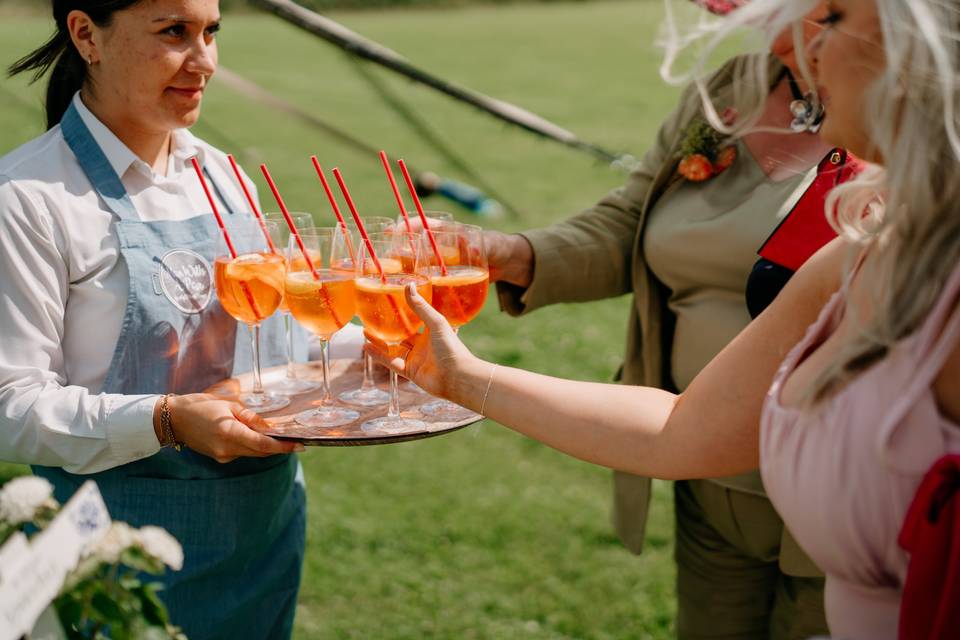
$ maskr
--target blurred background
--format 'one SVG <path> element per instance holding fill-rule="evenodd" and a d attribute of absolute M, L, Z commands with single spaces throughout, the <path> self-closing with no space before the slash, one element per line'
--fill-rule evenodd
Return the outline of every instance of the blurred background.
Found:
<path fill-rule="evenodd" d="M 646 553 L 637 559 L 621 547 L 610 527 L 611 473 L 561 455 L 488 421 L 452 435 L 426 441 L 379 447 L 311 449 L 300 456 L 307 474 L 309 505 L 308 553 L 297 618 L 297 638 L 670 638 L 673 633 L 672 502 L 669 485 L 658 482 Z M 662 0 L 605 0 L 574 2 L 473 2 L 469 0 L 301 0 L 302 4 L 391 49 L 440 78 L 526 108 L 608 150 L 642 156 L 679 93 L 657 75 L 662 55 L 655 41 L 663 13 Z M 427 208 L 451 210 L 461 220 L 509 231 L 545 225 L 580 211 L 625 181 L 626 173 L 588 155 L 537 137 L 347 53 L 241 0 L 220 0 L 225 15 L 219 38 L 220 64 L 328 126 L 425 170 L 472 184 L 485 183 L 515 209 L 499 216 L 479 215 L 433 195 L 424 202 Z M 377 158 L 329 131 L 253 100 L 215 77 L 194 133 L 237 157 L 253 177 L 259 162 L 267 162 L 291 209 L 310 211 L 320 224 L 334 223 L 308 158 L 316 153 L 326 168 L 341 167 L 363 215 L 393 215 L 397 212 Z M 462 330 L 463 340 L 481 356 L 509 365 L 573 379 L 609 381 L 621 360 L 629 298 L 552 307 L 518 320 L 500 314 L 493 294 L 483 315 Z M 0 155 L 43 132 L 42 84 L 0 78 Z M 52 30 L 46 0 L 0 0 L 0 59 L 5 67 L 43 42 Z M 28 469 L 0 463 L 0 480 Z M 262 202 L 270 210 L 269 191 L 260 183 Z"/>

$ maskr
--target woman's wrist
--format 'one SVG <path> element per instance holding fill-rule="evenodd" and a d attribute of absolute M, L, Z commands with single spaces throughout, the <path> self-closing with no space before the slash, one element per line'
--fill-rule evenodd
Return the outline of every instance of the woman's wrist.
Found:
<path fill-rule="evenodd" d="M 178 439 L 173 426 L 173 405 L 179 396 L 172 394 L 168 394 L 159 397 L 154 407 L 153 420 L 154 432 L 161 447 L 172 447 L 179 451 L 183 448 L 183 442 Z"/>
<path fill-rule="evenodd" d="M 450 377 L 449 399 L 455 403 L 479 413 L 486 402 L 489 407 L 489 398 L 491 378 L 491 372 L 498 366 L 471 355 L 462 365 L 458 365 Z"/>
<path fill-rule="evenodd" d="M 153 429 L 158 442 L 162 445 L 163 443 L 163 433 L 161 415 L 161 404 L 165 396 L 157 396 L 153 412 Z"/>

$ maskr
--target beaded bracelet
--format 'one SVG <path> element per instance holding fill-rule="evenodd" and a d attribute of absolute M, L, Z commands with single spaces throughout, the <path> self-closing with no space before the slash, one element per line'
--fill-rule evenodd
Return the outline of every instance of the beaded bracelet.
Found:
<path fill-rule="evenodd" d="M 160 422 L 161 432 L 163 439 L 161 442 L 161 447 L 172 447 L 178 452 L 182 451 L 184 444 L 182 441 L 177 440 L 172 425 L 172 421 L 168 403 L 173 394 L 167 394 L 162 397 L 160 403 Z"/>

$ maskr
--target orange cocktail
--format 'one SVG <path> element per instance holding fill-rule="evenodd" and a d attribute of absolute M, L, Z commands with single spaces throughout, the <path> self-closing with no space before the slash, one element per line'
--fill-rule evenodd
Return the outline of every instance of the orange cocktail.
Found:
<path fill-rule="evenodd" d="M 388 344 L 397 344 L 417 333 L 423 322 L 409 306 L 406 301 L 404 289 L 408 283 L 415 283 L 418 291 L 427 301 L 431 301 L 432 291 L 430 279 L 424 275 L 401 273 L 385 274 L 385 282 L 377 275 L 359 277 L 356 281 L 357 312 L 363 323 L 365 332 Z"/>
<path fill-rule="evenodd" d="M 455 331 L 475 318 L 484 306 L 489 288 L 489 273 L 483 239 L 483 230 L 477 226 L 451 222 L 443 224 L 442 229 L 425 235 L 421 241 L 422 252 L 429 253 L 432 260 L 429 269 L 433 290 L 432 306 L 445 317 Z M 464 408 L 445 400 L 436 400 L 420 407 L 423 413 L 441 421 L 456 421 L 469 414 Z M 452 262 L 446 256 L 454 252 L 456 257 Z M 438 252 L 443 258 L 443 267 L 437 259 Z"/>
<path fill-rule="evenodd" d="M 400 232 L 389 234 L 371 234 L 369 242 L 364 241 L 357 253 L 357 309 L 366 334 L 370 339 L 395 346 L 416 335 L 423 323 L 406 301 L 406 289 L 409 284 L 414 284 L 419 294 L 428 301 L 432 298 L 432 286 L 421 259 L 418 235 Z M 369 433 L 388 434 L 418 431 L 428 428 L 422 420 L 401 416 L 397 371 L 390 369 L 390 397 L 386 416 L 368 420 L 361 425 L 362 430 Z M 410 260 L 405 264 L 402 256 L 405 251 L 410 251 Z M 398 273 L 391 270 L 398 263 L 402 271 Z"/>
<path fill-rule="evenodd" d="M 486 301 L 489 285 L 489 271 L 479 267 L 457 265 L 447 267 L 447 275 L 441 275 L 439 268 L 430 268 L 432 290 L 432 306 L 443 315 L 455 329 L 469 322 L 479 314 Z"/>
<path fill-rule="evenodd" d="M 286 367 L 285 374 L 282 378 L 274 377 L 266 385 L 266 389 L 290 396 L 314 390 L 320 387 L 318 382 L 298 377 L 294 356 L 296 341 L 293 330 L 294 323 L 289 311 L 289 307 L 284 297 L 278 310 L 282 315 L 284 324 Z M 267 225 L 273 225 L 270 235 L 276 248 L 281 252 L 285 253 L 289 243 L 290 231 L 285 216 L 280 212 L 268 212 L 264 214 Z M 313 217 L 309 212 L 287 211 L 297 230 L 302 232 L 314 226 Z"/>
<path fill-rule="evenodd" d="M 349 249 L 340 227 L 315 227 L 302 231 L 298 237 L 291 237 L 288 246 L 289 261 L 285 287 L 285 293 L 293 318 L 319 339 L 321 350 L 322 380 L 322 396 L 312 409 L 297 414 L 293 419 L 303 426 L 326 428 L 347 425 L 360 417 L 358 412 L 334 405 L 330 387 L 329 342 L 334 333 L 341 329 L 355 314 L 356 302 L 353 270 L 336 267 L 349 258 Z"/>
<path fill-rule="evenodd" d="M 270 412 L 289 405 L 289 399 L 276 393 L 264 391 L 260 372 L 259 341 L 261 323 L 277 310 L 282 298 L 286 265 L 283 256 L 263 250 L 266 243 L 261 228 L 234 230 L 229 240 L 225 232 L 218 242 L 217 256 L 214 262 L 214 282 L 218 299 L 224 310 L 235 319 L 248 325 L 252 358 L 253 386 L 250 391 L 240 393 L 238 400 L 245 406 L 258 413 Z M 243 247 L 247 252 L 238 252 L 236 247 Z"/>
<path fill-rule="evenodd" d="M 223 308 L 233 317 L 239 321 L 253 325 L 258 324 L 277 310 L 283 297 L 285 266 L 283 256 L 264 252 L 243 254 L 234 259 L 227 256 L 219 256 L 215 262 L 215 285 L 218 297 Z"/>
<path fill-rule="evenodd" d="M 353 273 L 328 269 L 317 269 L 318 280 L 308 271 L 300 271 L 289 273 L 286 278 L 285 287 L 285 297 L 294 318 L 309 331 L 328 340 L 334 333 L 340 329 L 356 314 L 356 299 Z"/>
<path fill-rule="evenodd" d="M 460 264 L 460 252 L 457 246 L 443 245 L 438 247 L 446 265 L 451 266 Z M 413 258 L 409 248 L 403 247 L 398 250 L 399 258 L 403 266 L 404 271 L 409 272 L 413 270 Z M 432 254 L 423 253 L 420 260 L 427 264 L 436 265 L 436 257 Z"/>

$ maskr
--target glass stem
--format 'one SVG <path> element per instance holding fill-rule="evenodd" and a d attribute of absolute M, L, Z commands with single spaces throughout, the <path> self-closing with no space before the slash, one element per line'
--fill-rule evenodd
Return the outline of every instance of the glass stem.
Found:
<path fill-rule="evenodd" d="M 264 393 L 261 376 L 260 351 L 260 324 L 250 325 L 251 333 L 251 345 L 253 357 L 253 361 L 254 387 L 252 393 L 256 396 L 262 396 Z"/>
<path fill-rule="evenodd" d="M 329 404 L 331 400 L 331 395 L 329 383 L 329 344 L 328 340 L 322 338 L 320 339 L 322 363 L 322 378 L 323 392 L 320 403 L 323 406 Z"/>
<path fill-rule="evenodd" d="M 391 370 L 390 375 L 390 397 L 387 417 L 392 418 L 396 418 L 400 417 L 399 389 L 398 380 L 398 375 L 395 371 Z"/>
<path fill-rule="evenodd" d="M 294 364 L 293 350 L 294 352 L 294 341 L 293 328 L 291 314 L 283 313 L 285 328 L 287 365 L 286 370 L 286 378 L 289 380 L 294 380 L 297 378 Z"/>
<path fill-rule="evenodd" d="M 374 363 L 371 355 L 365 352 L 364 356 L 363 379 L 361 387 L 361 390 L 369 390 L 374 387 L 373 378 L 373 371 Z"/>

